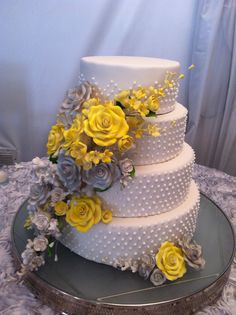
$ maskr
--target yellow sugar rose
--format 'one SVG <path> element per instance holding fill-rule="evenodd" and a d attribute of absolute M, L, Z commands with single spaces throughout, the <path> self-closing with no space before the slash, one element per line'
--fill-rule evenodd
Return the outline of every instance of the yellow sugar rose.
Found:
<path fill-rule="evenodd" d="M 54 208 L 55 213 L 57 216 L 61 216 L 65 215 L 68 210 L 68 206 L 67 203 L 66 203 L 63 201 L 59 201 L 55 203 Z"/>
<path fill-rule="evenodd" d="M 125 115 L 121 108 L 112 104 L 113 103 L 108 103 L 108 104 L 93 106 L 88 110 L 88 116 L 84 123 L 84 130 L 87 135 L 92 138 L 95 143 L 100 146 L 109 146 L 115 143 L 119 139 L 126 135 L 129 129 L 129 127 L 125 119 Z"/>
<path fill-rule="evenodd" d="M 127 135 L 125 135 L 125 136 L 118 140 L 118 147 L 121 152 L 124 152 L 129 150 L 133 145 L 133 138 L 131 136 Z"/>
<path fill-rule="evenodd" d="M 83 131 L 83 116 L 81 115 L 77 115 L 73 121 L 71 128 L 76 129 L 76 130 L 80 135 Z"/>
<path fill-rule="evenodd" d="M 70 207 L 66 214 L 66 220 L 69 224 L 77 229 L 82 232 L 87 232 L 93 225 L 98 223 L 101 219 L 101 212 L 102 214 L 101 205 L 101 200 L 96 196 L 91 197 L 85 196 L 83 196 L 79 198 L 77 197 L 73 197 L 70 203 Z"/>
<path fill-rule="evenodd" d="M 168 280 L 172 281 L 182 277 L 186 272 L 186 268 L 182 250 L 171 243 L 171 242 L 168 241 L 164 242 L 156 255 L 156 262 L 157 266 L 165 275 Z"/>
<path fill-rule="evenodd" d="M 112 220 L 112 211 L 108 210 L 104 210 L 103 212 L 102 210 L 102 222 L 106 224 L 110 223 Z"/>
<path fill-rule="evenodd" d="M 61 143 L 63 139 L 63 132 L 64 130 L 62 126 L 60 125 L 54 125 L 49 133 L 47 145 L 47 150 L 49 155 L 54 154 L 60 147 Z"/>

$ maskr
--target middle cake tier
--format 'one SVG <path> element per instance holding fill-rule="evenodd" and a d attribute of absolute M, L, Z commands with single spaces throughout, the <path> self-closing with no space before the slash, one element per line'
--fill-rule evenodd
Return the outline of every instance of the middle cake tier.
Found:
<path fill-rule="evenodd" d="M 132 181 L 131 180 L 124 189 L 121 189 L 121 185 L 118 181 L 109 189 L 105 191 L 97 194 L 102 198 L 104 206 L 113 212 L 113 217 L 140 217 L 160 214 L 172 210 L 183 202 L 187 197 L 192 177 L 192 172 L 195 155 L 193 150 L 188 144 L 184 143 L 183 149 L 179 155 L 173 159 L 163 163 L 141 166 L 136 166 L 136 174 Z"/>

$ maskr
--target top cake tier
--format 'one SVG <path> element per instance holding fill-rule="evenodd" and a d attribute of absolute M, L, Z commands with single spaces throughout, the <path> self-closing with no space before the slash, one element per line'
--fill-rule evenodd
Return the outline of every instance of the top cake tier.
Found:
<path fill-rule="evenodd" d="M 117 56 L 97 56 L 95 57 L 84 57 L 81 59 L 80 70 L 80 82 L 88 81 L 96 86 L 100 92 L 100 94 L 112 99 L 120 90 L 132 89 L 139 86 L 146 86 L 144 87 L 153 86 L 163 86 L 167 73 L 179 73 L 180 67 L 179 62 L 175 61 L 162 59 L 141 57 Z M 178 81 L 174 81 L 174 84 L 165 91 L 166 96 L 161 100 L 158 114 L 168 113 L 173 110 L 178 92 Z"/>

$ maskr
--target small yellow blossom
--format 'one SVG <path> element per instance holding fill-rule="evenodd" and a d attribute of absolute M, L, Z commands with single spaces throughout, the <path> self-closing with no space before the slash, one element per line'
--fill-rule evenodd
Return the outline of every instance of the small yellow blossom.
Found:
<path fill-rule="evenodd" d="M 63 201 L 59 201 L 55 203 L 54 208 L 55 213 L 57 216 L 61 216 L 65 215 L 69 208 L 67 204 L 68 203 L 66 203 Z"/>
<path fill-rule="evenodd" d="M 132 93 L 135 97 L 136 98 L 139 100 L 145 97 L 147 92 L 146 93 L 146 89 L 143 87 L 138 88 L 137 90 L 133 90 Z"/>
<path fill-rule="evenodd" d="M 130 128 L 130 129 L 135 128 L 136 128 L 141 125 L 144 121 L 141 117 L 137 116 L 127 116 L 126 119 L 128 124 Z"/>
<path fill-rule="evenodd" d="M 181 249 L 170 242 L 166 241 L 167 242 L 164 242 L 156 255 L 156 262 L 157 266 L 164 274 L 168 280 L 172 281 L 182 277 L 186 273 L 186 269 L 184 257 L 183 253 Z"/>
<path fill-rule="evenodd" d="M 168 88 L 172 88 L 173 86 L 173 81 L 168 79 L 167 80 L 166 78 L 165 83 Z"/>
<path fill-rule="evenodd" d="M 180 74 L 178 78 L 179 79 L 183 79 L 185 77 L 184 74 Z"/>
<path fill-rule="evenodd" d="M 118 140 L 118 147 L 121 152 L 123 152 L 127 151 L 133 146 L 133 142 L 134 142 L 132 137 L 128 135 L 125 135 L 125 136 Z"/>
<path fill-rule="evenodd" d="M 84 143 L 80 141 L 76 141 L 74 142 L 73 142 L 68 151 L 68 152 L 74 159 L 79 160 L 83 158 L 87 152 L 87 145 Z"/>
<path fill-rule="evenodd" d="M 104 210 L 103 212 L 102 210 L 102 222 L 106 224 L 110 223 L 112 220 L 112 211 L 108 210 Z"/>
<path fill-rule="evenodd" d="M 136 129 L 134 133 L 135 133 L 135 138 L 140 139 L 142 136 L 144 132 L 144 129 Z"/>
<path fill-rule="evenodd" d="M 111 157 L 113 156 L 113 152 L 109 151 L 111 150 L 106 149 L 104 152 L 101 152 L 101 158 L 102 162 L 106 163 L 110 163 L 111 161 Z"/>
<path fill-rule="evenodd" d="M 148 127 L 148 133 L 151 135 L 155 137 L 160 136 L 160 132 L 159 128 L 155 125 L 149 124 Z"/>
<path fill-rule="evenodd" d="M 31 221 L 30 217 L 27 217 L 24 224 L 24 228 L 28 229 L 31 225 Z"/>
<path fill-rule="evenodd" d="M 72 144 L 78 140 L 80 136 L 81 132 L 78 130 L 74 128 L 70 128 L 70 129 L 64 131 L 63 133 L 65 141 L 64 140 L 63 147 L 66 149 L 72 146 Z"/>
<path fill-rule="evenodd" d="M 102 156 L 100 152 L 95 150 L 93 151 L 91 151 L 87 153 L 86 158 L 85 156 L 86 161 L 94 163 L 96 166 L 100 161 Z"/>
<path fill-rule="evenodd" d="M 95 98 L 90 98 L 90 99 L 84 102 L 82 106 L 82 108 L 87 109 L 88 109 L 92 106 L 96 106 L 99 105 L 99 99 Z"/>
<path fill-rule="evenodd" d="M 49 155 L 53 154 L 57 152 L 61 145 L 61 143 L 63 139 L 63 135 L 64 127 L 61 125 L 55 125 L 53 126 L 52 126 L 51 130 L 49 133 L 47 145 L 47 150 Z"/>
<path fill-rule="evenodd" d="M 120 103 L 125 107 L 129 107 L 129 103 L 130 91 L 128 90 L 124 90 L 122 91 L 116 95 L 115 94 L 114 100 Z"/>
<path fill-rule="evenodd" d="M 141 103 L 138 109 L 138 112 L 142 115 L 140 116 L 144 117 L 149 113 L 149 109 L 147 107 L 146 103 Z"/>
<path fill-rule="evenodd" d="M 195 68 L 195 66 L 196 65 L 192 64 L 188 67 L 188 70 L 191 70 Z"/>
<path fill-rule="evenodd" d="M 69 209 L 66 213 L 66 220 L 70 225 L 74 227 L 78 230 L 82 232 L 86 232 L 95 224 L 96 224 L 102 220 L 101 200 L 96 196 L 91 197 L 87 196 L 83 196 L 79 198 L 75 196 L 71 200 Z"/>
<path fill-rule="evenodd" d="M 173 120 L 171 123 L 172 127 L 175 127 L 176 125 L 176 120 Z"/>
<path fill-rule="evenodd" d="M 83 131 L 83 120 L 84 120 L 82 115 L 80 114 L 81 115 L 77 115 L 73 121 L 71 128 L 74 129 L 76 129 L 79 134 L 81 134 Z"/>

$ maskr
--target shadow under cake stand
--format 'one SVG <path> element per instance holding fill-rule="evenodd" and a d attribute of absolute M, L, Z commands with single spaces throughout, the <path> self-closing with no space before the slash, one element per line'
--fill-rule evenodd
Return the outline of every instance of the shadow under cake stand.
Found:
<path fill-rule="evenodd" d="M 140 276 L 129 271 L 121 271 L 109 266 L 89 261 L 75 254 L 62 245 L 58 243 L 58 262 L 54 262 L 53 258 L 46 259 L 46 264 L 36 272 L 28 272 L 25 278 L 26 283 L 42 301 L 63 314 L 110 314 L 128 315 L 175 314 L 191 314 L 203 307 L 214 302 L 219 298 L 228 278 L 234 255 L 235 245 L 233 229 L 228 219 L 219 207 L 205 196 L 201 194 L 200 210 L 195 239 L 203 247 L 203 255 L 206 261 L 205 269 L 200 271 L 188 270 L 184 277 L 174 282 L 168 282 L 161 286 L 155 287 L 148 281 L 143 280 Z M 12 228 L 12 250 L 17 269 L 21 261 L 20 254 L 24 249 L 28 238 L 32 237 L 32 232 L 28 231 L 23 228 L 27 215 L 26 202 L 20 208 L 15 216 Z"/>

